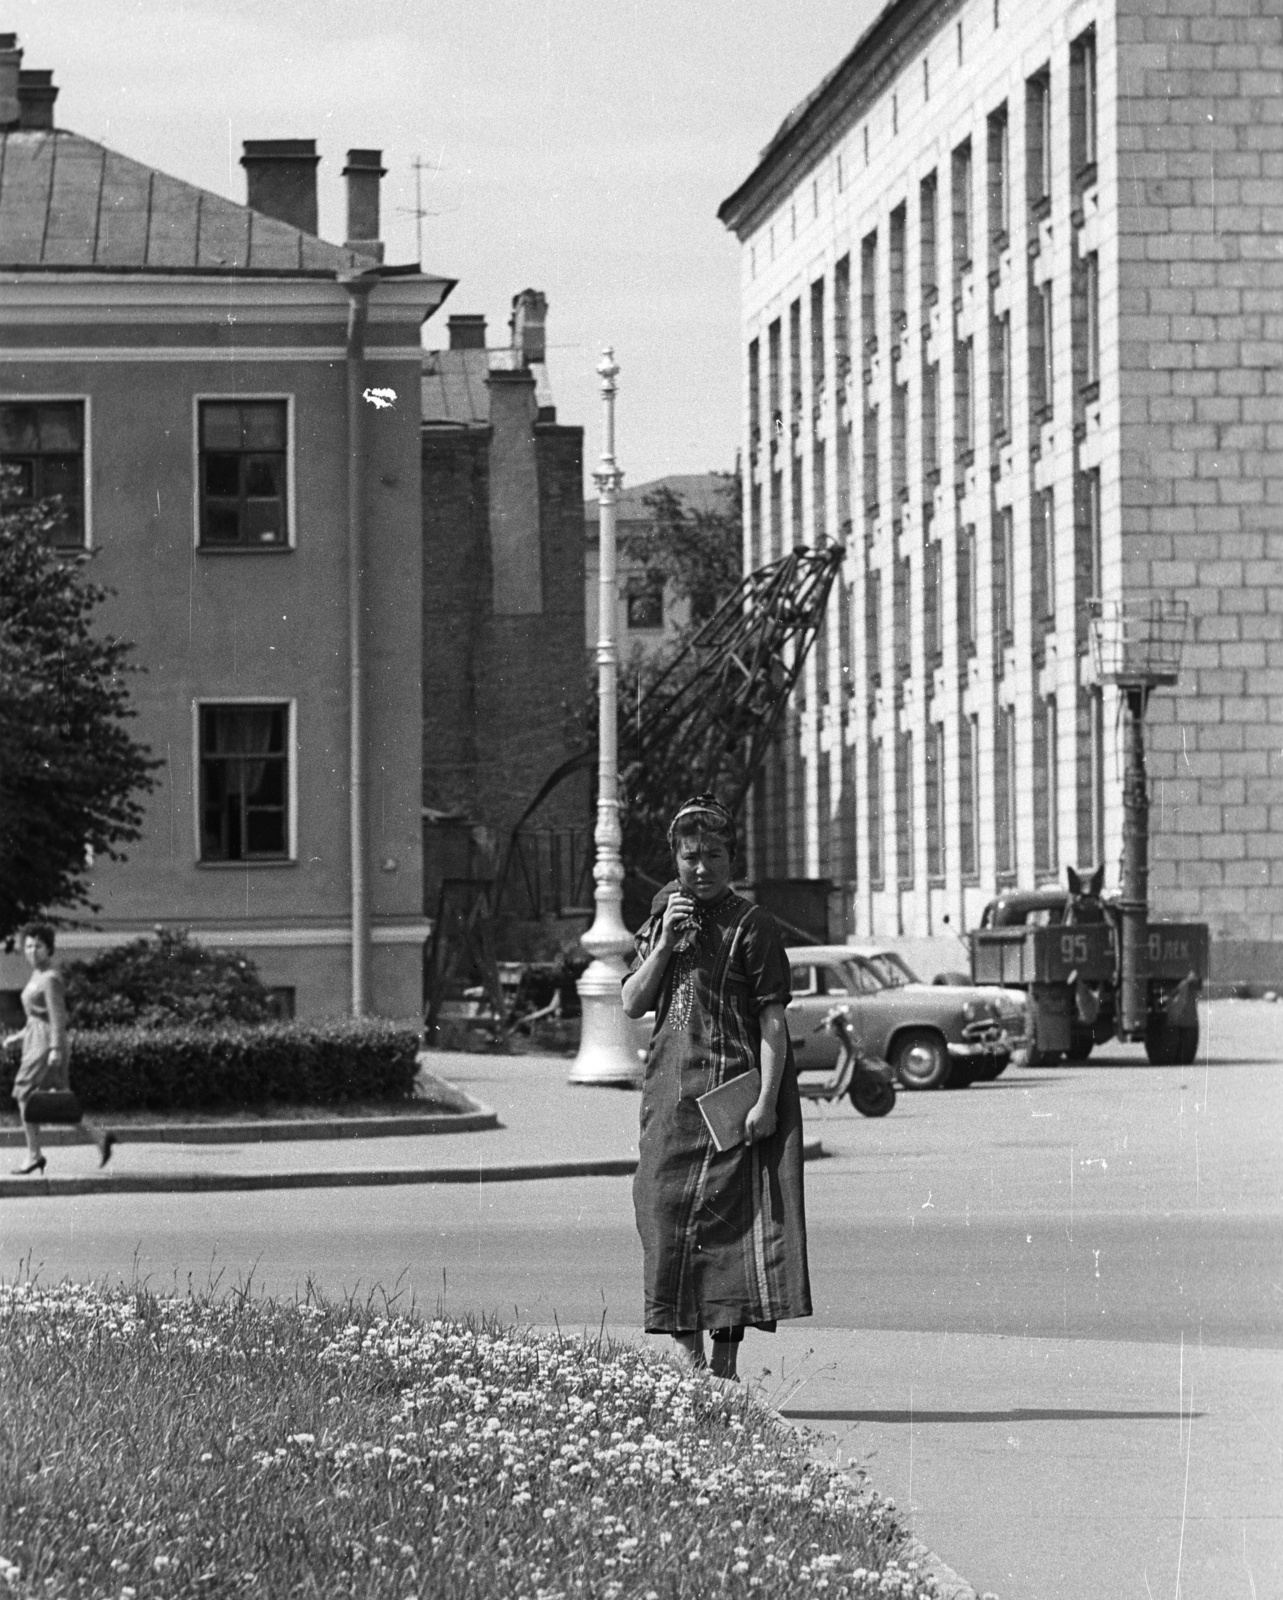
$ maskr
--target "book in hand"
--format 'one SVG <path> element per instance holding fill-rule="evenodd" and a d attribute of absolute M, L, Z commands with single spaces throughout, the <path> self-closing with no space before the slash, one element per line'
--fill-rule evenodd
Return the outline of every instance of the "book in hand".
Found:
<path fill-rule="evenodd" d="M 723 1152 L 744 1142 L 747 1114 L 757 1102 L 761 1091 L 761 1073 L 754 1068 L 731 1079 L 701 1096 L 696 1101 L 718 1152 Z"/>

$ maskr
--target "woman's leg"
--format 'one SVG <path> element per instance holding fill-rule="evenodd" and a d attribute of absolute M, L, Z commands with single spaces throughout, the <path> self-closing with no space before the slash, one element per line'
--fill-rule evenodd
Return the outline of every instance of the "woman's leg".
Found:
<path fill-rule="evenodd" d="M 673 1338 L 684 1358 L 693 1369 L 702 1369 L 706 1364 L 702 1331 L 697 1330 L 693 1332 L 674 1333 Z"/>
<path fill-rule="evenodd" d="M 43 1153 L 39 1138 L 39 1129 L 37 1124 L 27 1121 L 24 1114 L 21 1120 L 27 1149 L 27 1166 L 43 1161 Z"/>
<path fill-rule="evenodd" d="M 116 1140 L 114 1134 L 107 1130 L 102 1130 L 84 1118 L 80 1125 L 85 1137 L 94 1143 L 98 1149 L 100 1157 L 100 1167 L 109 1163 Z"/>
<path fill-rule="evenodd" d="M 736 1379 L 738 1350 L 744 1334 L 744 1326 L 712 1329 L 712 1353 L 710 1369 L 714 1376 L 731 1380 Z"/>

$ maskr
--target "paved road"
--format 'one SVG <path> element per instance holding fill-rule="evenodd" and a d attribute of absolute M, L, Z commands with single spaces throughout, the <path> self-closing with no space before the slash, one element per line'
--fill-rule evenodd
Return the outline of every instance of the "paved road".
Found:
<path fill-rule="evenodd" d="M 909 1513 L 920 1536 L 974 1582 L 1012 1600 L 1177 1595 L 1193 1600 L 1283 1595 L 1283 1190 L 1278 1129 L 1283 1126 L 1282 1009 L 1260 1005 L 1213 1010 L 1207 1058 L 1186 1069 L 1150 1069 L 1131 1051 L 1079 1068 L 1017 1073 L 965 1093 L 904 1097 L 891 1118 L 870 1123 L 843 1109 L 812 1117 L 834 1157 L 807 1170 L 817 1314 L 812 1322 L 745 1345 L 745 1364 L 774 1400 L 849 1456 L 870 1457 L 875 1481 Z M 639 1319 L 638 1260 L 627 1179 L 589 1179 L 532 1185 L 208 1196 L 141 1196 L 7 1202 L 0 1214 L 6 1273 L 24 1256 L 46 1276 L 147 1273 L 158 1284 L 253 1279 L 272 1291 L 297 1290 L 311 1277 L 330 1293 L 381 1286 L 425 1307 L 495 1311 L 542 1323 L 634 1329 Z"/>

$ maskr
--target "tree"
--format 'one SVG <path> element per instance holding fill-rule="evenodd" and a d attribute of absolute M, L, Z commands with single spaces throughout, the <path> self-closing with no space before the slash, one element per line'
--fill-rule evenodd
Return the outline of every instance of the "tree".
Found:
<path fill-rule="evenodd" d="M 651 522 L 643 532 L 625 535 L 620 542 L 625 556 L 642 565 L 648 583 L 669 588 L 677 598 L 688 601 L 692 628 L 707 620 L 741 580 L 743 572 L 742 531 L 742 485 L 738 474 L 717 474 L 719 506 L 709 510 L 692 509 L 678 493 L 663 485 L 647 494 L 643 501 Z"/>
<path fill-rule="evenodd" d="M 94 906 L 87 895 L 90 853 L 123 860 L 120 846 L 140 838 L 144 812 L 140 797 L 155 785 L 150 771 L 159 764 L 126 731 L 131 712 L 125 680 L 131 644 L 113 636 L 97 637 L 91 630 L 92 615 L 109 592 L 84 577 L 85 558 L 52 549 L 49 541 L 59 518 L 56 502 L 30 503 L 18 498 L 13 470 L 0 466 L 0 939 L 51 907 Z"/>

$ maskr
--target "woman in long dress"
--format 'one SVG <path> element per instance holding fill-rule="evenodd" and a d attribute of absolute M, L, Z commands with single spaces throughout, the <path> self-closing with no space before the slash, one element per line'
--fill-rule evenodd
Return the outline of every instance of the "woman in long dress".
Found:
<path fill-rule="evenodd" d="M 638 1170 L 634 1182 L 635 1213 L 644 1253 L 646 1331 L 670 1333 L 692 1366 L 705 1365 L 703 1331 L 711 1332 L 713 1374 L 734 1379 L 739 1345 L 747 1325 L 773 1332 L 778 1320 L 811 1315 L 803 1189 L 801 1108 L 784 1011 L 790 999 L 789 962 L 774 918 L 729 888 L 736 843 L 734 818 L 713 795 L 700 795 L 681 806 L 668 830 L 678 878 L 657 895 L 650 918 L 637 935 L 635 961 L 622 989 L 625 1012 L 635 1019 L 656 1008 L 643 1086 Z M 718 1153 L 696 1102 L 700 1095 L 755 1067 L 761 1071 L 761 1091 L 747 1118 L 743 1144 Z"/>
<path fill-rule="evenodd" d="M 21 995 L 26 1021 L 24 1029 L 5 1038 L 5 1046 L 22 1041 L 21 1061 L 11 1094 L 19 1106 L 27 1148 L 27 1164 L 15 1170 L 18 1175 L 42 1173 L 47 1163 L 39 1140 L 39 1125 L 27 1118 L 27 1101 L 36 1090 L 69 1090 L 69 1039 L 67 1013 L 62 976 L 52 964 L 55 936 L 51 926 L 37 923 L 24 928 L 24 955 L 33 972 Z M 111 1133 L 101 1132 L 82 1120 L 82 1132 L 98 1146 L 101 1166 L 109 1161 L 115 1140 Z"/>

